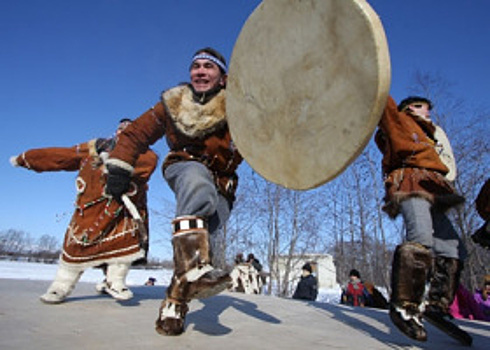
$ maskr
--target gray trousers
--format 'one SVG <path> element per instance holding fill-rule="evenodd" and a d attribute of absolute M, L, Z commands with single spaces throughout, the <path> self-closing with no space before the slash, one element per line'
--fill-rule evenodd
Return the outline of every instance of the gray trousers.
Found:
<path fill-rule="evenodd" d="M 225 224 L 229 217 L 231 212 L 231 205 L 227 199 L 218 192 L 212 175 L 205 165 L 196 161 L 181 161 L 173 164 L 167 167 L 164 173 L 164 177 L 175 195 L 176 201 L 176 217 L 191 215 L 199 216 L 207 219 L 210 238 L 211 252 L 213 256 L 213 261 L 219 261 L 224 258 L 220 248 L 223 240 L 221 227 Z"/>
<path fill-rule="evenodd" d="M 429 248 L 434 252 L 435 256 L 439 256 L 464 260 L 467 254 L 466 250 L 460 238 L 448 217 L 445 213 L 434 208 L 430 202 L 423 198 L 414 197 L 403 200 L 400 204 L 401 213 L 404 220 L 406 231 L 406 241 L 419 243 Z"/>

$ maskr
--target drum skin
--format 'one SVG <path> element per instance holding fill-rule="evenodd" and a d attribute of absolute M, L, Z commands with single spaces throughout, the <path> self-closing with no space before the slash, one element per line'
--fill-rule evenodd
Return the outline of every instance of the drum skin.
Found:
<path fill-rule="evenodd" d="M 335 178 L 360 154 L 369 141 L 378 123 L 389 92 L 391 73 L 389 51 L 383 27 L 377 15 L 365 0 L 264 0 L 254 11 L 245 22 L 232 52 L 227 89 L 227 116 L 234 143 L 249 165 L 265 179 L 290 189 L 305 190 L 317 187 Z"/>

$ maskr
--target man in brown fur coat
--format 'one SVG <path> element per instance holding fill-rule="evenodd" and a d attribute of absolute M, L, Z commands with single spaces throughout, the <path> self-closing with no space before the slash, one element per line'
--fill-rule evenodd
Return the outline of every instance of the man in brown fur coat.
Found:
<path fill-rule="evenodd" d="M 116 198 L 126 191 L 137 157 L 156 141 L 165 136 L 170 149 L 163 165 L 163 175 L 176 197 L 176 216 L 172 223 L 172 240 L 174 256 L 174 274 L 161 305 L 156 323 L 156 331 L 164 335 L 178 335 L 184 331 L 185 319 L 190 300 L 212 296 L 226 289 L 231 281 L 230 275 L 212 264 L 212 247 L 221 227 L 227 220 L 231 210 L 238 179 L 235 171 L 242 160 L 230 137 L 225 110 L 226 62 L 222 55 L 212 48 L 205 48 L 195 52 L 190 65 L 190 84 L 183 84 L 163 92 L 161 101 L 133 122 L 122 134 L 119 141 L 107 162 L 109 173 L 107 191 Z"/>
<path fill-rule="evenodd" d="M 37 172 L 52 171 L 79 171 L 76 179 L 77 195 L 75 203 L 75 210 L 66 232 L 57 272 L 54 280 L 46 292 L 40 298 L 44 303 L 55 304 L 63 302 L 72 291 L 85 269 L 104 265 L 106 279 L 96 287 L 97 291 L 106 293 L 118 300 L 129 300 L 133 295 L 125 283 L 131 264 L 146 257 L 148 246 L 147 183 L 157 164 L 157 156 L 153 151 L 149 150 L 138 157 L 132 178 L 129 196 L 143 221 L 137 221 L 123 205 L 104 193 L 104 188 L 107 176 L 103 160 L 116 144 L 118 135 L 131 122 L 128 118 L 120 121 L 115 137 L 107 139 L 100 138 L 68 148 L 57 147 L 32 149 L 10 159 L 13 166 L 20 166 Z"/>
<path fill-rule="evenodd" d="M 431 320 L 448 315 L 448 309 L 454 297 L 458 283 L 465 253 L 461 240 L 445 213 L 447 209 L 462 203 L 464 199 L 457 195 L 452 183 L 456 175 L 456 168 L 453 154 L 445 132 L 430 119 L 432 104 L 428 99 L 415 96 L 403 100 L 398 107 L 389 96 L 375 139 L 377 144 L 383 155 L 382 166 L 386 186 L 385 209 L 392 217 L 402 214 L 406 230 L 406 241 L 395 249 L 392 271 L 392 291 L 390 309 L 390 316 L 393 322 L 403 333 L 416 340 L 424 341 L 428 338 L 422 322 L 422 316 Z M 425 300 L 425 285 L 430 282 L 427 300 Z"/>

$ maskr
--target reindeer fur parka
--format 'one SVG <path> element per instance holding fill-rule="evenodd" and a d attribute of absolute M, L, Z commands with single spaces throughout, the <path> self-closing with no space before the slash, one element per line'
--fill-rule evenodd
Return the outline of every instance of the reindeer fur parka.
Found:
<path fill-rule="evenodd" d="M 171 164 L 181 161 L 197 161 L 205 164 L 214 177 L 218 189 L 229 201 L 234 201 L 238 178 L 235 171 L 243 159 L 233 144 L 226 119 L 225 96 L 225 89 L 221 90 L 212 98 L 204 103 L 195 100 L 191 87 L 187 85 L 181 85 L 163 92 L 160 104 L 158 103 L 128 126 L 125 131 L 120 137 L 118 145 L 110 157 L 120 160 L 127 165 L 133 165 L 138 154 L 144 152 L 148 147 L 165 135 L 170 151 L 163 164 L 163 171 Z"/>
<path fill-rule="evenodd" d="M 422 197 L 434 204 L 449 207 L 461 203 L 464 199 L 457 194 L 451 182 L 445 176 L 449 171 L 448 167 L 444 164 L 436 150 L 437 141 L 434 136 L 437 127 L 430 122 L 420 120 L 404 112 L 399 112 L 395 101 L 389 97 L 375 136 L 375 140 L 379 149 L 383 153 L 382 166 L 385 182 L 386 195 L 385 200 L 386 204 L 384 209 L 390 216 L 395 217 L 399 212 L 399 203 L 407 197 Z"/>
<path fill-rule="evenodd" d="M 100 149 L 100 145 L 113 143 L 113 139 L 96 139 L 71 147 L 54 147 L 28 150 L 16 158 L 17 165 L 37 172 L 54 171 L 79 171 L 76 180 L 77 196 L 75 202 L 75 211 L 68 226 L 65 236 L 61 258 L 65 263 L 90 267 L 113 262 L 131 263 L 146 257 L 148 246 L 148 237 L 142 235 L 137 223 L 123 205 L 104 195 L 106 180 L 105 167 L 99 154 L 106 149 Z M 129 197 L 135 205 L 144 221 L 148 232 L 147 201 L 147 183 L 157 164 L 157 156 L 153 151 L 149 150 L 137 158 L 134 172 L 131 180 L 132 184 Z"/>

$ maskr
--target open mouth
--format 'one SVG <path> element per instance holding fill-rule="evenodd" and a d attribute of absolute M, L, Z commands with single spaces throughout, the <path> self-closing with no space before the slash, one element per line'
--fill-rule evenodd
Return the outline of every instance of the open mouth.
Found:
<path fill-rule="evenodd" d="M 209 80 L 197 79 L 193 81 L 193 85 L 196 90 L 204 90 L 208 88 L 210 83 Z"/>

